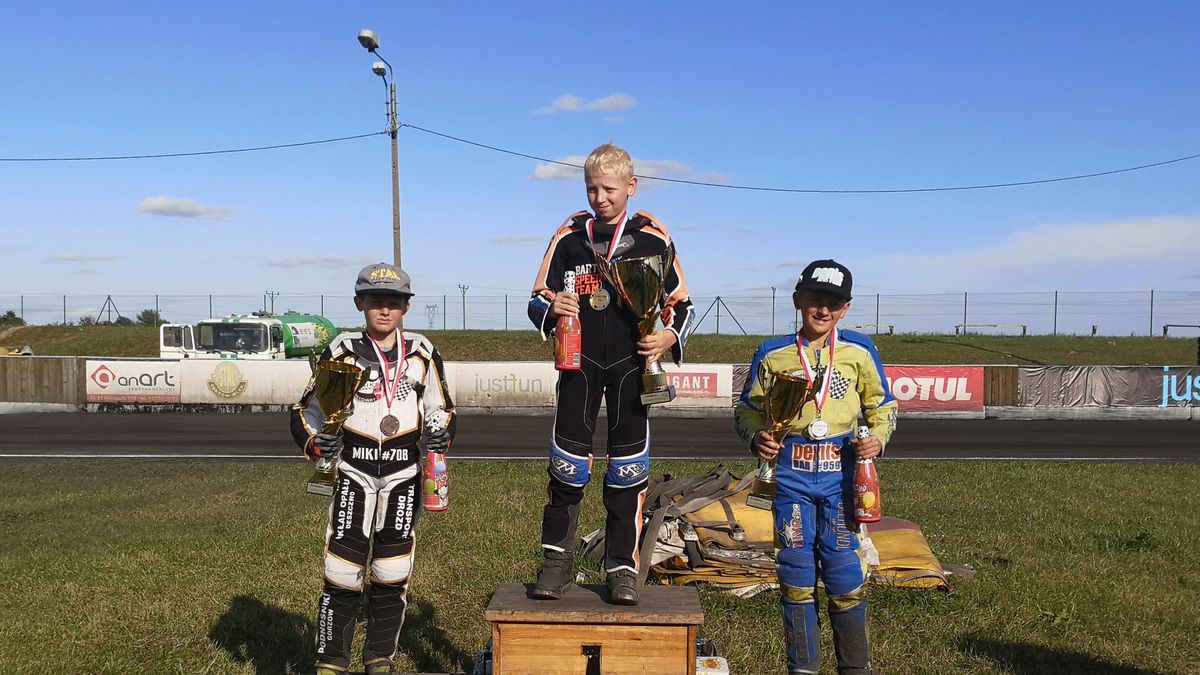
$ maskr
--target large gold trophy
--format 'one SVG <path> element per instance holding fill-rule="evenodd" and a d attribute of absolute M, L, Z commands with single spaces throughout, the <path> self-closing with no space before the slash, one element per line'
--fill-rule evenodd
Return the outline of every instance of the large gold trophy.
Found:
<path fill-rule="evenodd" d="M 770 425 L 766 430 L 777 443 L 787 436 L 792 424 L 798 417 L 812 390 L 812 383 L 802 375 L 769 372 L 765 363 L 760 365 L 759 380 L 763 389 L 763 411 Z M 770 510 L 776 493 L 776 465 L 777 457 L 769 461 L 760 459 L 750 493 L 745 500 L 748 506 Z"/>
<path fill-rule="evenodd" d="M 344 361 L 328 360 L 317 362 L 315 355 L 310 362 L 314 375 L 313 391 L 326 417 L 321 429 L 324 434 L 339 434 L 352 411 L 354 394 L 365 384 L 370 374 L 366 370 Z M 336 460 L 325 457 L 317 458 L 314 474 L 307 483 L 307 493 L 325 496 L 332 496 L 336 474 Z"/>
<path fill-rule="evenodd" d="M 675 250 L 670 245 L 662 255 L 609 262 L 602 257 L 597 257 L 597 266 L 601 274 L 615 289 L 618 297 L 637 317 L 640 337 L 644 338 L 653 332 L 664 297 L 665 280 L 674 264 Z M 668 402 L 675 398 L 675 388 L 670 385 L 665 371 L 657 359 L 652 361 L 648 359 L 642 377 L 643 386 L 640 401 L 645 405 Z"/>

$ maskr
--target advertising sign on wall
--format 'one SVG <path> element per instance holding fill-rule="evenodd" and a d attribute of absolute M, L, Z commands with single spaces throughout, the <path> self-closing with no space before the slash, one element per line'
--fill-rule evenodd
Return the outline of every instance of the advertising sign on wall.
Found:
<path fill-rule="evenodd" d="M 298 401 L 311 374 L 307 360 L 299 359 L 284 361 L 258 361 L 234 359 L 204 360 L 199 359 L 178 362 L 182 379 L 182 403 L 232 404 L 292 404 Z"/>
<path fill-rule="evenodd" d="M 984 412 L 984 370 L 982 366 L 941 366 L 885 365 L 884 370 L 892 392 L 899 404 L 899 412 Z"/>
<path fill-rule="evenodd" d="M 1018 401 L 1020 405 L 1065 407 L 1070 406 L 1172 407 L 1200 405 L 1200 367 L 1079 366 L 1021 367 L 1018 372 Z"/>
<path fill-rule="evenodd" d="M 175 361 L 141 360 L 86 360 L 86 403 L 180 403 L 181 397 L 179 363 Z"/>

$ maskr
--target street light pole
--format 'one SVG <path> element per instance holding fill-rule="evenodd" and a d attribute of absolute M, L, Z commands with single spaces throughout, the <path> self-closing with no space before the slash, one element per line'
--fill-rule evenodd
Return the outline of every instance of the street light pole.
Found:
<path fill-rule="evenodd" d="M 378 38 L 372 30 L 364 29 L 358 34 L 358 41 L 362 46 L 381 60 L 372 65 L 373 72 L 383 78 L 388 92 L 387 108 L 388 114 L 388 132 L 391 138 L 392 180 L 392 220 L 394 264 L 398 267 L 402 266 L 401 230 L 400 219 L 400 199 L 398 169 L 398 144 L 397 139 L 399 126 L 394 71 L 390 65 L 377 51 L 379 47 Z M 387 80 L 391 72 L 391 82 Z"/>

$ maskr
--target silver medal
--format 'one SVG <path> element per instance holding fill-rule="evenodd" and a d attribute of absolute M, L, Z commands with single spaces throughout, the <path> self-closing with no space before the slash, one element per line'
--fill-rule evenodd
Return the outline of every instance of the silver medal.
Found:
<path fill-rule="evenodd" d="M 823 439 L 829 434 L 829 426 L 827 422 L 822 419 L 815 419 L 808 427 L 808 431 L 807 435 L 812 439 Z"/>

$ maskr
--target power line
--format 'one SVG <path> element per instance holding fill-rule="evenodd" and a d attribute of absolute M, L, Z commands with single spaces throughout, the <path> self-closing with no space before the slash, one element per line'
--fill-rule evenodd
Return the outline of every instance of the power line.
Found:
<path fill-rule="evenodd" d="M 725 184 L 655 176 L 637 175 L 641 179 L 706 187 L 740 190 L 791 193 L 824 194 L 884 194 L 959 191 L 1011 187 L 1078 180 L 1146 169 L 1200 158 L 1198 154 L 1136 166 L 1098 172 L 1061 177 L 999 183 L 922 188 L 868 189 L 826 189 L 788 188 Z M 502 153 L 567 167 L 583 169 L 582 165 L 546 158 L 489 145 L 405 123 L 401 126 L 462 143 Z"/>
<path fill-rule="evenodd" d="M 786 188 L 780 187 L 729 184 L 636 174 L 639 179 L 732 190 L 810 194 L 891 194 L 963 191 L 1025 186 L 1087 179 L 1142 170 L 1196 159 L 1200 157 L 1198 153 L 1186 156 L 1129 167 L 1089 173 L 1058 177 L 996 183 L 917 188 L 849 189 Z M 387 134 L 388 130 L 364 134 L 303 142 L 241 148 L 204 151 L 154 154 L 81 157 L 60 157 L 0 158 L 0 162 L 100 161 L 171 158 L 240 153 L 281 149 L 347 141 Z M 471 140 L 408 123 L 400 123 L 397 128 L 408 128 L 452 141 L 508 155 L 581 170 L 582 165 L 552 159 Z"/>
<path fill-rule="evenodd" d="M 120 160 L 151 159 L 184 157 L 239 153 L 281 149 L 331 143 L 358 139 L 389 133 L 385 131 L 380 131 L 366 134 L 302 142 L 242 148 L 204 151 L 138 155 L 105 156 L 83 157 L 45 157 L 23 158 L 0 158 L 1 162 L 41 162 L 74 161 L 97 161 Z"/>

